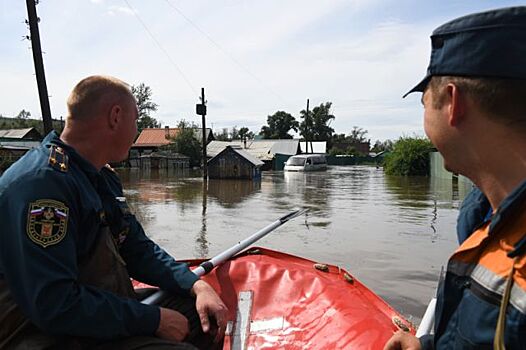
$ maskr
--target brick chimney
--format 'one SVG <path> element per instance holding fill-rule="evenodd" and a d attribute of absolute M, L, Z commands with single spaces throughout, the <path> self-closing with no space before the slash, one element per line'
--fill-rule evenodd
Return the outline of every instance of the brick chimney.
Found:
<path fill-rule="evenodd" d="M 165 127 L 165 138 L 168 139 L 170 138 L 170 132 L 169 127 L 167 124 Z"/>

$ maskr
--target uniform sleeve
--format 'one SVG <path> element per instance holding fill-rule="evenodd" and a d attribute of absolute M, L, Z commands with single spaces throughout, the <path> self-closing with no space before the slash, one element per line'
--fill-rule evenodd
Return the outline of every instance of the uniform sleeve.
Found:
<path fill-rule="evenodd" d="M 434 335 L 425 335 L 419 338 L 419 339 L 421 347 L 422 350 L 434 350 Z"/>
<path fill-rule="evenodd" d="M 46 332 L 53 334 L 84 336 L 107 339 L 135 335 L 152 335 L 158 327 L 160 315 L 158 307 L 145 305 L 135 300 L 122 298 L 100 289 L 82 285 L 77 282 L 78 274 L 77 257 L 78 229 L 83 223 L 77 205 L 80 194 L 67 175 L 47 168 L 25 178 L 19 178 L 0 194 L 0 214 L 2 218 L 2 224 L 0 228 L 0 264 L 13 298 L 27 317 L 40 328 Z"/>
<path fill-rule="evenodd" d="M 176 293 L 188 293 L 192 286 L 200 278 L 190 271 L 186 264 L 178 262 L 160 247 L 147 237 L 142 227 L 132 214 L 127 219 L 130 225 L 130 232 L 121 247 L 121 254 L 127 265 L 128 271 L 133 278 L 148 284 L 157 286 L 164 290 Z"/>
<path fill-rule="evenodd" d="M 157 244 L 147 237 L 141 225 L 130 212 L 126 202 L 114 202 L 116 207 L 113 211 L 114 220 L 119 221 L 118 217 L 121 216 L 126 222 L 129 229 L 128 233 L 120 248 L 120 253 L 127 265 L 127 269 L 131 277 L 144 283 L 160 287 L 160 288 L 177 294 L 189 292 L 193 285 L 199 278 L 193 273 L 190 270 L 186 264 L 178 262 Z M 122 187 L 120 180 L 114 172 L 104 168 L 102 172 L 108 186 L 114 197 L 124 198 Z"/>

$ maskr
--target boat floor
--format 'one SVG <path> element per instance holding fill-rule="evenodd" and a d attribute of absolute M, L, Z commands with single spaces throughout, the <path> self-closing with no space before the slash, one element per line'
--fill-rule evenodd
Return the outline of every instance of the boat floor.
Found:
<path fill-rule="evenodd" d="M 223 349 L 382 349 L 386 341 L 400 328 L 415 334 L 412 325 L 378 296 L 371 291 L 346 271 L 336 266 L 316 263 L 306 259 L 263 248 L 251 248 L 223 264 L 202 278 L 213 286 L 229 309 L 229 321 Z M 193 267 L 203 260 L 188 261 Z"/>

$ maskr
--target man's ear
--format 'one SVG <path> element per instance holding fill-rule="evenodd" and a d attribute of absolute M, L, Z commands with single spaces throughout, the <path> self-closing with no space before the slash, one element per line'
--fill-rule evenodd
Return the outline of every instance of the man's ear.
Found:
<path fill-rule="evenodd" d="M 466 96 L 462 93 L 455 84 L 449 83 L 446 88 L 446 92 L 449 100 L 447 107 L 448 117 L 448 121 L 450 126 L 455 127 L 459 125 L 464 119 L 466 111 Z"/>
<path fill-rule="evenodd" d="M 108 121 L 110 129 L 113 130 L 117 129 L 122 117 L 122 109 L 120 105 L 116 104 L 111 107 L 109 113 L 109 117 Z"/>

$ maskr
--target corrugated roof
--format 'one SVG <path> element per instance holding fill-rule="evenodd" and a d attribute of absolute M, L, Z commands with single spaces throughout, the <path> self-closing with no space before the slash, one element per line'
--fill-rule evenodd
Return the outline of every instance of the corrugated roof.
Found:
<path fill-rule="evenodd" d="M 233 148 L 234 151 L 249 161 L 256 166 L 259 166 L 264 164 L 264 162 L 256 158 L 249 153 L 244 150 L 236 148 Z"/>
<path fill-rule="evenodd" d="M 172 138 L 176 136 L 179 131 L 178 128 L 148 128 L 142 130 L 139 136 L 135 141 L 134 146 L 142 147 L 149 146 L 156 147 L 169 144 L 170 141 L 167 136 Z"/>
<path fill-rule="evenodd" d="M 29 141 L 31 140 L 25 141 L 20 141 L 16 140 L 18 141 L 0 141 L 0 147 L 4 147 L 5 148 L 9 147 L 13 148 L 18 148 L 31 149 L 36 148 L 40 146 L 40 142 L 38 141 Z"/>
<path fill-rule="evenodd" d="M 157 147 L 169 144 L 171 142 L 167 137 L 167 133 L 169 138 L 173 138 L 179 133 L 179 128 L 147 128 L 142 130 L 139 136 L 136 140 L 133 146 L 136 147 Z M 199 140 L 203 139 L 202 138 L 202 133 L 201 129 L 194 129 L 194 137 Z M 207 136 L 209 136 L 211 129 L 207 128 Z"/>
<path fill-rule="evenodd" d="M 25 128 L 23 129 L 10 129 L 0 130 L 0 137 L 7 138 L 12 138 L 21 139 L 25 137 L 30 131 L 34 129 L 35 128 Z"/>
<path fill-rule="evenodd" d="M 263 140 L 251 140 L 246 142 L 246 149 L 243 141 L 237 140 L 229 142 L 221 141 L 212 141 L 207 146 L 207 157 L 214 157 L 226 148 L 226 146 L 233 146 L 233 148 L 237 148 L 247 152 L 254 157 L 263 161 L 268 160 L 272 160 L 276 153 L 288 155 L 293 155 L 297 154 L 299 140 L 270 140 L 267 139 Z"/>

